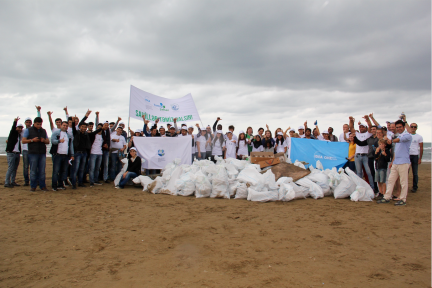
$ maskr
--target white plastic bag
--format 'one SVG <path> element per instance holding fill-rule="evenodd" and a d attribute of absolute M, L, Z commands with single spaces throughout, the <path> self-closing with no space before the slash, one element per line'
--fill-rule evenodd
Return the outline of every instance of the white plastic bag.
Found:
<path fill-rule="evenodd" d="M 294 199 L 295 199 L 295 192 L 292 186 L 288 184 L 281 184 L 280 188 L 279 189 L 279 200 L 282 201 L 290 201 Z"/>
<path fill-rule="evenodd" d="M 176 180 L 176 184 L 175 185 L 177 190 L 177 194 L 183 196 L 190 196 L 194 194 L 195 190 L 195 184 L 193 180 L 191 178 L 191 172 L 187 172 L 187 173 L 182 174 L 178 180 Z"/>
<path fill-rule="evenodd" d="M 153 181 L 152 183 L 147 186 L 148 193 L 149 192 L 155 194 L 159 194 L 163 186 L 162 179 L 160 176 L 157 176 Z"/>
<path fill-rule="evenodd" d="M 280 185 L 280 184 L 284 183 L 288 183 L 293 182 L 293 178 L 291 177 L 281 177 L 275 182 Z"/>
<path fill-rule="evenodd" d="M 295 183 L 301 186 L 307 187 L 309 190 L 309 194 L 313 199 L 317 199 L 325 197 L 324 196 L 323 192 L 320 186 L 308 179 L 304 178 L 300 179 Z"/>
<path fill-rule="evenodd" d="M 331 196 L 332 194 L 332 192 L 328 183 L 329 181 L 329 177 L 324 173 L 316 169 L 314 169 L 316 170 L 312 173 L 306 176 L 306 178 L 314 182 L 318 185 L 320 186 L 323 191 L 324 196 Z"/>
<path fill-rule="evenodd" d="M 317 160 L 316 163 L 316 168 L 319 170 L 324 170 L 324 168 L 321 162 L 319 161 L 321 160 Z"/>
<path fill-rule="evenodd" d="M 263 202 L 274 201 L 278 201 L 279 199 L 279 193 L 277 190 L 273 191 L 263 190 L 265 191 L 260 192 L 253 190 L 255 189 L 249 188 L 248 189 L 248 196 L 247 200 L 252 201 Z"/>
<path fill-rule="evenodd" d="M 375 195 L 374 192 L 368 183 L 356 175 L 356 173 L 355 173 L 347 167 L 345 170 L 346 172 L 350 177 L 356 184 L 356 186 L 364 187 L 365 188 L 365 192 L 370 198 L 370 202 L 373 198 L 374 200 Z M 361 201 L 368 201 L 366 200 L 358 200 Z M 356 190 L 358 190 L 357 187 Z"/>
<path fill-rule="evenodd" d="M 211 198 L 221 198 L 230 199 L 230 197 L 228 187 L 228 176 L 226 171 L 224 167 L 219 167 L 218 171 L 214 176 L 213 174 L 212 185 L 212 191 L 210 197 Z"/>
<path fill-rule="evenodd" d="M 235 199 L 247 199 L 248 194 L 248 190 L 246 184 L 244 183 L 238 183 L 237 186 L 236 194 L 235 195 Z"/>
<path fill-rule="evenodd" d="M 211 184 L 205 175 L 200 171 L 199 171 L 191 177 L 193 178 L 195 185 L 195 194 L 196 198 L 201 198 L 210 197 L 211 192 L 212 190 L 212 186 Z"/>
<path fill-rule="evenodd" d="M 349 178 L 349 176 L 344 173 L 340 174 L 341 181 L 338 186 L 337 185 L 333 192 L 335 200 L 336 199 L 347 198 L 355 191 L 356 187 L 355 183 Z"/>
<path fill-rule="evenodd" d="M 306 169 L 305 167 L 300 161 L 296 160 L 293 165 L 301 168 Z"/>
<path fill-rule="evenodd" d="M 301 186 L 299 186 L 296 184 L 292 182 L 287 182 L 289 183 L 283 183 L 286 185 L 290 185 L 293 189 L 295 193 L 295 198 L 293 199 L 304 199 L 309 196 L 309 188 Z"/>
<path fill-rule="evenodd" d="M 165 186 L 160 190 L 160 194 L 166 194 L 176 196 L 177 194 L 176 181 L 179 179 L 182 172 L 182 167 L 178 166 L 179 167 L 176 167 L 170 176 L 169 181 L 163 185 Z M 164 180 L 163 176 L 162 179 L 163 180 Z"/>
<path fill-rule="evenodd" d="M 264 186 L 264 182 L 263 175 L 258 172 L 259 171 L 252 166 L 254 165 L 251 165 L 241 171 L 237 177 L 237 180 L 242 183 L 249 184 L 254 186 L 258 184 L 260 181 Z"/>
<path fill-rule="evenodd" d="M 235 196 L 237 189 L 239 183 L 238 180 L 234 179 L 229 179 L 228 182 L 229 184 L 228 188 L 230 197 L 233 198 Z"/>
<path fill-rule="evenodd" d="M 365 188 L 360 186 L 357 186 L 355 191 L 350 195 L 351 201 L 356 201 L 354 202 L 361 201 L 372 201 L 372 200 L 368 194 Z"/>
<path fill-rule="evenodd" d="M 121 179 L 123 174 L 126 172 L 128 165 L 128 159 L 126 158 L 122 159 L 121 161 L 123 164 L 123 166 L 121 170 L 117 175 L 114 181 L 114 185 L 117 186 L 119 185 Z"/>
<path fill-rule="evenodd" d="M 140 175 L 132 180 L 135 184 L 141 184 L 143 187 L 143 191 L 147 190 L 148 185 L 152 183 L 154 180 L 147 176 Z"/>

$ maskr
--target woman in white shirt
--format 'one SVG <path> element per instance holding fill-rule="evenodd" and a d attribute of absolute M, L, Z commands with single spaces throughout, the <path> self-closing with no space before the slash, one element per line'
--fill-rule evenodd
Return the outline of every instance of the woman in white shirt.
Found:
<path fill-rule="evenodd" d="M 243 156 L 248 156 L 248 148 L 249 140 L 247 139 L 246 138 L 244 131 L 240 131 L 238 138 L 237 149 L 237 155 L 238 159 L 242 160 L 243 158 Z"/>
<path fill-rule="evenodd" d="M 276 139 L 275 144 L 276 153 L 286 153 L 287 149 L 287 146 L 286 141 L 283 136 L 283 133 L 278 131 Z"/>
<path fill-rule="evenodd" d="M 232 158 L 236 159 L 237 154 L 236 153 L 236 149 L 237 145 L 236 144 L 236 140 L 233 139 L 233 136 L 231 131 L 228 131 L 226 135 L 227 136 L 226 143 L 226 151 L 224 159 Z"/>
<path fill-rule="evenodd" d="M 262 140 L 260 136 L 261 135 L 256 135 L 254 139 L 252 141 L 252 152 L 263 152 L 264 150 L 264 148 L 262 144 Z"/>
<path fill-rule="evenodd" d="M 218 130 L 217 129 L 216 134 L 212 142 L 212 155 L 211 160 L 215 163 L 216 163 L 215 156 L 218 156 L 223 158 L 223 152 L 225 149 L 225 141 L 223 136 L 223 132 L 222 130 Z"/>
<path fill-rule="evenodd" d="M 206 130 L 201 130 L 200 133 L 197 134 L 197 137 L 196 142 L 198 155 L 197 159 L 200 160 L 205 160 L 206 154 L 206 145 L 210 145 L 209 139 L 211 142 L 211 138 L 208 135 Z"/>

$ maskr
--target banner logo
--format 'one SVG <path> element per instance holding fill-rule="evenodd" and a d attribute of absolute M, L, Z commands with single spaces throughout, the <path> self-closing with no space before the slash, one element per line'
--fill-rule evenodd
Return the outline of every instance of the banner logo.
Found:
<path fill-rule="evenodd" d="M 162 156 L 166 155 L 165 154 L 163 149 L 159 149 L 158 152 L 158 156 L 162 157 Z"/>
<path fill-rule="evenodd" d="M 175 103 L 171 105 L 171 108 L 175 111 L 179 110 L 179 105 L 176 103 Z"/>
<path fill-rule="evenodd" d="M 151 101 L 147 98 L 145 98 L 145 101 L 150 103 Z"/>
<path fill-rule="evenodd" d="M 321 154 L 322 153 L 318 151 L 314 153 L 314 158 L 318 160 L 321 159 L 335 161 L 337 161 L 337 158 L 335 157 L 329 156 L 325 156 Z"/>

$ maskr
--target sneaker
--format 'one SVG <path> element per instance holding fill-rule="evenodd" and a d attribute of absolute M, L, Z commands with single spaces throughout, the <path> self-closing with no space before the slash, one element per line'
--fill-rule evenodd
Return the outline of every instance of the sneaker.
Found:
<path fill-rule="evenodd" d="M 116 189 L 119 189 L 119 186 L 115 186 Z"/>
<path fill-rule="evenodd" d="M 383 198 L 375 202 L 378 204 L 387 203 L 388 203 L 391 201 L 384 198 Z"/>
<path fill-rule="evenodd" d="M 36 190 L 36 188 L 32 188 L 31 187 L 30 192 L 35 192 Z"/>
<path fill-rule="evenodd" d="M 66 187 L 62 186 L 58 186 L 60 187 L 57 187 L 57 189 L 62 190 L 66 190 Z"/>
<path fill-rule="evenodd" d="M 81 183 L 82 184 L 78 184 L 78 187 L 87 187 L 87 186 Z"/>
<path fill-rule="evenodd" d="M 22 185 L 15 183 L 17 182 L 13 182 L 12 184 L 11 182 L 11 185 L 16 186 L 20 186 Z"/>
<path fill-rule="evenodd" d="M 29 183 L 27 182 L 23 185 L 25 186 L 29 186 Z"/>
<path fill-rule="evenodd" d="M 90 183 L 90 187 L 94 187 L 94 183 Z"/>
<path fill-rule="evenodd" d="M 413 189 L 415 188 L 411 189 L 412 194 L 413 193 L 416 193 L 417 191 L 417 189 Z"/>
<path fill-rule="evenodd" d="M 400 200 L 393 205 L 398 206 L 405 206 L 406 204 L 406 202 L 402 200 Z"/>
<path fill-rule="evenodd" d="M 52 186 L 52 191 L 58 191 L 57 188 L 53 187 Z"/>
<path fill-rule="evenodd" d="M 71 187 L 73 185 L 70 179 L 68 178 L 67 177 L 67 182 Z"/>
<path fill-rule="evenodd" d="M 41 188 L 42 191 L 47 191 L 49 190 L 45 187 Z"/>
<path fill-rule="evenodd" d="M 102 183 L 101 183 L 97 181 L 97 182 L 92 183 L 95 185 L 102 185 Z"/>
<path fill-rule="evenodd" d="M 14 185 L 10 184 L 4 184 L 4 187 L 9 188 L 14 188 Z"/>
<path fill-rule="evenodd" d="M 77 189 L 76 186 L 77 185 L 72 185 L 72 189 Z"/>
<path fill-rule="evenodd" d="M 111 183 L 111 181 L 107 179 L 108 180 L 103 181 L 106 183 Z"/>
<path fill-rule="evenodd" d="M 384 195 L 380 193 L 378 193 L 377 197 L 376 195 L 376 200 L 380 200 L 383 199 Z"/>
<path fill-rule="evenodd" d="M 69 185 L 69 183 L 67 181 L 63 181 L 63 185 L 64 187 L 68 187 Z"/>

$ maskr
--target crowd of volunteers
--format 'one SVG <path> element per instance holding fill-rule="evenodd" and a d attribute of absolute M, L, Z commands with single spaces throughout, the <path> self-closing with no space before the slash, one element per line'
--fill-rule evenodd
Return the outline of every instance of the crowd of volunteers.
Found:
<path fill-rule="evenodd" d="M 215 162 L 215 157 L 245 159 L 252 152 L 261 152 L 286 153 L 289 158 L 292 138 L 301 138 L 312 141 L 348 142 L 349 146 L 346 165 L 360 177 L 364 177 L 375 192 L 378 203 L 388 203 L 392 198 L 396 201 L 395 205 L 405 205 L 408 192 L 408 177 L 410 169 L 413 175 L 412 192 L 416 192 L 418 188 L 418 166 L 421 162 L 423 151 L 423 137 L 416 133 L 418 127 L 416 123 L 408 124 L 404 113 L 395 121 L 386 121 L 387 126 L 381 126 L 375 119 L 373 114 L 365 115 L 356 125 L 353 117 L 348 118 L 349 122 L 342 127 L 343 131 L 338 138 L 331 127 L 324 131 L 316 125 L 312 130 L 306 122 L 295 130 L 290 127 L 286 129 L 278 128 L 272 132 L 268 126 L 259 128 L 256 135 L 251 127 L 236 132 L 233 125 L 228 126 L 228 132 L 223 130 L 222 120 L 218 117 L 213 126 L 201 127 L 197 124 L 193 126 L 177 123 L 176 119 L 165 127 L 157 120 L 151 125 L 143 114 L 144 128 L 132 130 L 128 127 L 130 134 L 129 138 L 124 124 L 119 116 L 116 122 L 99 121 L 99 112 L 95 113 L 95 122 L 87 121 L 92 111 L 88 110 L 82 119 L 69 115 L 67 107 L 64 108 L 66 120 L 60 118 L 52 119 L 53 112 L 47 111 L 52 133 L 50 138 L 42 126 L 41 107 L 36 105 L 37 115 L 34 119 L 27 117 L 22 125 L 19 117 L 14 119 L 6 147 L 8 167 L 4 187 L 12 188 L 21 185 L 15 182 L 21 154 L 23 159 L 24 186 L 30 186 L 30 191 L 35 192 L 38 185 L 43 192 L 47 190 L 45 179 L 46 155 L 46 145 L 51 143 L 51 148 L 49 152 L 52 156 L 53 173 L 51 186 L 53 191 L 62 190 L 69 186 L 73 189 L 80 187 L 99 185 L 113 181 L 122 168 L 121 159 L 128 157 L 128 169 L 122 176 L 118 188 L 123 188 L 129 180 L 141 174 L 141 160 L 134 145 L 134 138 L 139 137 L 192 137 L 192 159 L 210 159 Z M 148 175 L 159 172 L 151 169 L 144 172 Z"/>

